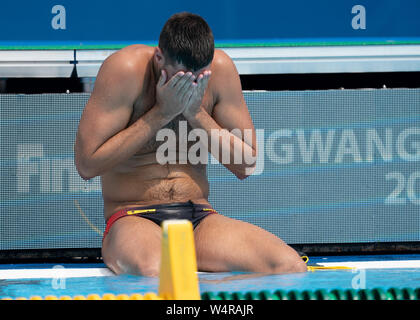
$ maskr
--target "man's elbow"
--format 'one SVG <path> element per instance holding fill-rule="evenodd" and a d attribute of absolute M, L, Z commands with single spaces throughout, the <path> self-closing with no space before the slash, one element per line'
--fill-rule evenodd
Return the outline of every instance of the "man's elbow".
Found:
<path fill-rule="evenodd" d="M 85 168 L 81 168 L 80 166 L 78 167 L 76 167 L 79 175 L 82 179 L 86 181 L 91 179 L 95 177 L 97 175 L 90 171 Z"/>
<path fill-rule="evenodd" d="M 95 175 L 82 172 L 79 169 L 78 171 L 79 175 L 83 180 L 87 181 L 95 177 Z"/>
<path fill-rule="evenodd" d="M 80 177 L 84 180 L 89 180 L 97 176 L 98 176 L 98 174 L 92 165 L 91 167 L 76 157 L 75 160 L 75 165 L 78 173 Z"/>
<path fill-rule="evenodd" d="M 250 176 L 254 173 L 256 167 L 255 163 L 254 165 L 248 166 L 243 167 L 242 170 L 239 171 L 235 173 L 236 177 L 241 180 L 243 180 Z"/>
<path fill-rule="evenodd" d="M 236 174 L 236 176 L 239 180 L 243 180 L 247 178 L 249 175 L 241 174 Z"/>

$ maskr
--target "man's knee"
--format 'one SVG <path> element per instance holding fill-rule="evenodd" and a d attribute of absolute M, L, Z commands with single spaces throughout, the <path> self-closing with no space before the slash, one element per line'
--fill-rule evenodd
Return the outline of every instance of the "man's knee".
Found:
<path fill-rule="evenodd" d="M 289 267 L 291 271 L 289 272 L 306 272 L 307 270 L 307 266 L 305 262 L 299 257 L 299 259 L 297 261 L 290 263 Z"/>
<path fill-rule="evenodd" d="M 158 277 L 160 270 L 160 257 L 157 255 L 148 255 L 150 256 L 136 257 L 132 257 L 128 259 L 120 259 L 115 256 L 107 256 L 106 258 L 103 256 L 105 264 L 115 273 L 118 275 L 123 274 L 129 274 L 150 277 Z"/>
<path fill-rule="evenodd" d="M 158 260 L 149 260 L 145 261 L 135 260 L 131 262 L 126 264 L 117 262 L 118 268 L 116 274 L 129 274 L 148 277 L 155 277 L 159 276 L 160 268 L 160 264 Z"/>
<path fill-rule="evenodd" d="M 134 274 L 147 277 L 158 277 L 159 275 L 160 270 L 159 266 L 160 266 L 158 262 L 152 261 L 154 262 L 143 263 L 145 262 L 141 263 L 135 264 L 134 268 L 133 273 Z"/>
<path fill-rule="evenodd" d="M 299 257 L 298 258 L 280 259 L 270 264 L 271 273 L 294 273 L 305 272 L 307 271 L 307 267 L 304 261 Z"/>
<path fill-rule="evenodd" d="M 136 275 L 144 276 L 149 277 L 156 277 L 159 275 L 160 267 L 160 254 L 155 251 L 145 250 L 140 254 L 133 256 L 129 267 L 130 269 L 128 273 Z"/>

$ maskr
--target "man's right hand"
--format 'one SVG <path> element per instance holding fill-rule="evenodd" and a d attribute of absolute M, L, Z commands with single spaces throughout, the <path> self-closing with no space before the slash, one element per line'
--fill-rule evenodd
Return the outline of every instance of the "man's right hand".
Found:
<path fill-rule="evenodd" d="M 167 74 L 165 70 L 162 70 L 159 80 L 156 87 L 156 105 L 162 117 L 170 121 L 184 111 L 193 92 L 192 88 L 195 77 L 191 72 L 185 73 L 181 71 L 177 73 L 167 82 Z"/>

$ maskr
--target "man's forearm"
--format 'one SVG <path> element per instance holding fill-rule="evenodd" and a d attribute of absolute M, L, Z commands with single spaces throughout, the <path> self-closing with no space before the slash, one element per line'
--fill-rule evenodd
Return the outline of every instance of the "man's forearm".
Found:
<path fill-rule="evenodd" d="M 85 156 L 80 162 L 78 166 L 79 172 L 84 179 L 89 179 L 101 175 L 118 164 L 128 159 L 141 149 L 146 143 L 156 135 L 157 131 L 171 121 L 163 117 L 157 110 L 157 108 L 153 107 L 130 126 L 116 134 L 105 142 L 95 151 L 89 156 Z"/>
<path fill-rule="evenodd" d="M 205 111 L 203 109 L 193 117 L 187 119 L 191 126 L 195 129 L 202 129 L 206 131 L 206 135 L 208 138 L 208 149 L 215 158 L 239 178 L 242 179 L 251 174 L 253 168 L 255 168 L 256 160 L 256 148 L 244 141 L 244 132 L 241 132 L 242 136 L 241 138 L 230 132 L 220 127 L 216 121 Z M 252 141 L 252 137 L 248 140 Z"/>

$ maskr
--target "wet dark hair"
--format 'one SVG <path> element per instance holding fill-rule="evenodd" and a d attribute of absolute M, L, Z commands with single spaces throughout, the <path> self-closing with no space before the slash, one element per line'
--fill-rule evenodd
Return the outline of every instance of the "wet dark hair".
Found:
<path fill-rule="evenodd" d="M 214 53 L 214 39 L 212 31 L 206 21 L 198 15 L 186 12 L 183 12 L 172 15 L 165 24 L 161 32 L 159 39 L 159 47 L 162 51 L 165 57 L 172 64 L 176 62 L 184 65 L 189 70 L 196 71 L 210 64 L 213 59 Z"/>

